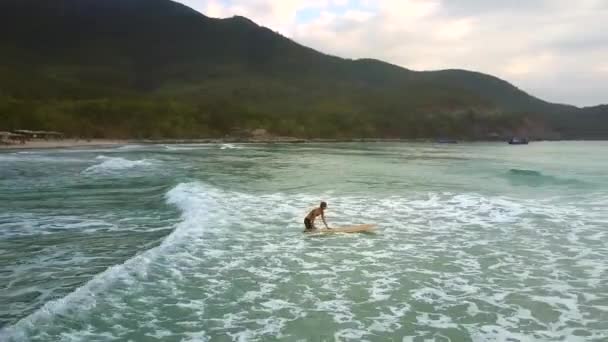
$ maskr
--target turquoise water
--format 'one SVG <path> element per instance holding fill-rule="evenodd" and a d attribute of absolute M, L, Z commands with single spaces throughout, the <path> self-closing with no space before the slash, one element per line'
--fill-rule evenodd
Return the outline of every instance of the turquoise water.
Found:
<path fill-rule="evenodd" d="M 274 340 L 405 341 L 608 341 L 608 161 L 608 142 L 555 142 L 516 146 L 501 144 L 471 144 L 445 145 L 400 143 L 271 145 L 131 145 L 114 148 L 0 151 L 0 341 L 270 341 Z M 330 226 L 377 222 L 379 233 L 314 237 L 302 235 L 304 215 L 322 199 L 329 203 L 327 215 Z"/>

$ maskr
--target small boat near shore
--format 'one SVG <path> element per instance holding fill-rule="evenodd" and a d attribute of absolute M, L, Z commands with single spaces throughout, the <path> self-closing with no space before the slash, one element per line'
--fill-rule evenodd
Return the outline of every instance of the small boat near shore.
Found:
<path fill-rule="evenodd" d="M 529 140 L 527 138 L 513 137 L 507 142 L 511 145 L 527 145 L 529 144 Z"/>

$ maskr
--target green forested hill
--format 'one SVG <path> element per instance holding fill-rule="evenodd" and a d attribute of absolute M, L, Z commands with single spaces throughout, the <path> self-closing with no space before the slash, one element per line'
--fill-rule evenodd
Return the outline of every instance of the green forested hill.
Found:
<path fill-rule="evenodd" d="M 180 4 L 165 0 L 1 0 L 0 5 L 0 130 L 25 128 L 59 130 L 75 136 L 143 138 L 192 138 L 222 136 L 236 130 L 266 129 L 275 134 L 302 137 L 394 137 L 417 138 L 426 137 L 483 138 L 499 135 L 524 134 L 536 137 L 608 137 L 606 107 L 582 108 L 548 103 L 527 94 L 506 82 L 488 75 L 460 70 L 416 72 L 375 60 L 347 60 L 326 55 L 300 45 L 244 18 L 211 19 Z"/>

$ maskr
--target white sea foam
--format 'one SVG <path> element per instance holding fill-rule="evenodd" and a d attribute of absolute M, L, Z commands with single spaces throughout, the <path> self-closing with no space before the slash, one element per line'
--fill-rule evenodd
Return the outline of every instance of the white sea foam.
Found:
<path fill-rule="evenodd" d="M 118 283 L 129 287 L 138 281 L 145 281 L 148 276 L 147 272 L 150 264 L 154 262 L 156 258 L 170 252 L 176 245 L 191 235 L 199 236 L 202 232 L 196 230 L 196 223 L 204 213 L 205 208 L 208 202 L 204 192 L 197 191 L 182 183 L 167 194 L 168 202 L 174 204 L 183 209 L 184 221 L 157 247 L 147 251 L 127 261 L 123 264 L 113 266 L 96 276 L 90 281 L 65 297 L 49 302 L 32 314 L 20 320 L 14 325 L 0 330 L 0 340 L 15 341 L 29 340 L 29 333 L 37 327 L 61 316 L 78 315 L 82 312 L 89 312 L 96 307 L 99 295 Z"/>
<path fill-rule="evenodd" d="M 550 236 L 534 228 L 551 220 L 566 222 L 580 213 L 576 208 L 474 194 L 414 194 L 407 197 L 374 198 L 373 216 L 355 216 L 367 209 L 370 201 L 355 196 L 336 198 L 328 215 L 331 222 L 376 221 L 381 227 L 376 236 L 338 236 L 316 239 L 301 236 L 302 203 L 316 203 L 316 198 L 310 195 L 262 194 L 254 195 L 217 189 L 200 183 L 179 184 L 167 194 L 167 202 L 180 209 L 182 220 L 160 246 L 108 270 L 63 299 L 50 304 L 2 332 L 12 338 L 38 336 L 55 321 L 77 317 L 88 322 L 87 314 L 105 323 L 127 321 L 123 326 L 137 325 L 137 319 L 154 331 L 172 331 L 187 324 L 188 332 L 178 336 L 183 339 L 211 340 L 229 337 L 233 340 L 260 341 L 280 337 L 291 340 L 307 339 L 317 332 L 292 329 L 316 320 L 330 323 L 336 340 L 373 340 L 379 336 L 395 336 L 416 329 L 416 335 L 432 339 L 438 328 L 445 337 L 454 329 L 476 341 L 539 340 L 577 340 L 576 329 L 598 338 L 605 334 L 596 312 L 601 312 L 603 306 L 590 304 L 607 300 L 601 291 L 589 293 L 591 284 L 600 290 L 606 269 L 602 262 L 605 250 L 584 251 L 584 236 L 593 236 L 601 231 L 599 226 L 581 225 L 576 228 L 579 239 L 573 239 L 568 246 L 554 245 L 554 238 L 567 239 L 569 231 L 557 222 Z M 74 331 L 62 326 L 72 337 L 98 336 L 98 330 Z M 574 274 L 588 275 L 587 279 L 577 280 L 560 263 L 576 267 Z M 119 340 L 129 333 L 117 328 L 111 332 Z M 590 284 L 584 280 L 598 280 Z"/>
<path fill-rule="evenodd" d="M 156 161 L 147 159 L 139 160 L 130 160 L 119 157 L 115 157 L 99 156 L 95 159 L 102 161 L 95 165 L 89 167 L 84 170 L 82 174 L 91 174 L 110 173 L 134 168 L 151 166 Z"/>
<path fill-rule="evenodd" d="M 259 299 L 261 299 L 268 298 L 269 294 L 276 288 L 276 285 L 271 283 L 262 283 L 264 284 L 260 284 L 260 290 L 258 291 L 248 291 L 244 294 L 240 300 L 240 301 L 247 302 L 253 302 Z"/>
<path fill-rule="evenodd" d="M 232 144 L 222 144 L 221 146 L 220 144 L 220 149 L 224 150 L 229 149 L 242 149 L 243 147 L 238 145 Z"/>
<path fill-rule="evenodd" d="M 84 218 L 85 217 L 60 215 L 52 216 L 41 215 L 32 213 L 27 213 L 11 212 L 13 213 L 0 214 L 0 237 L 17 237 L 41 235 L 46 235 L 69 230 L 77 231 L 79 233 L 92 233 L 100 231 L 106 231 L 117 230 L 118 228 L 115 224 L 98 219 Z"/>
<path fill-rule="evenodd" d="M 374 331 L 390 333 L 396 331 L 402 327 L 401 321 L 407 312 L 411 310 L 407 304 L 402 304 L 402 307 L 388 307 L 388 312 L 384 311 L 377 317 L 372 318 L 374 322 L 369 326 L 369 330 Z"/>
<path fill-rule="evenodd" d="M 128 151 L 145 148 L 147 147 L 146 145 L 132 144 L 125 144 L 127 145 L 123 145 L 116 148 L 116 150 L 127 151 Z"/>
<path fill-rule="evenodd" d="M 210 144 L 179 144 L 175 145 L 162 145 L 163 148 L 168 151 L 184 151 L 197 150 L 201 150 L 215 148 L 214 145 Z"/>

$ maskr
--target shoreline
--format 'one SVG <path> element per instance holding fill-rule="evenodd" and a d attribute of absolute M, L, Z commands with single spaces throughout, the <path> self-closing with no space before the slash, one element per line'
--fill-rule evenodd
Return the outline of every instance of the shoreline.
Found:
<path fill-rule="evenodd" d="M 50 140 L 33 140 L 27 141 L 23 144 L 0 145 L 0 150 L 48 149 L 63 148 L 94 147 L 106 147 L 126 145 L 151 145 L 164 144 L 168 145 L 187 144 L 297 144 L 320 143 L 428 143 L 432 143 L 450 145 L 450 143 L 440 143 L 433 139 L 398 139 L 364 138 L 326 139 L 316 138 L 312 139 L 284 138 L 277 137 L 277 138 L 219 138 L 193 139 L 160 139 L 156 140 L 150 139 L 76 139 Z M 454 144 L 463 143 L 506 143 L 506 141 L 498 140 L 459 140 Z M 539 140 L 530 142 L 557 141 L 602 141 L 600 140 Z"/>
<path fill-rule="evenodd" d="M 187 144 L 294 144 L 317 143 L 335 143 L 358 142 L 380 143 L 385 142 L 433 142 L 433 139 L 398 139 L 364 138 L 330 139 L 318 138 L 306 139 L 282 137 L 274 138 L 212 138 L 190 139 L 85 139 L 40 140 L 26 140 L 24 144 L 18 143 L 7 145 L 0 145 L 0 150 L 27 149 L 45 149 L 60 148 L 83 147 L 102 147 L 122 145 L 153 145 L 164 144 L 168 145 Z"/>
<path fill-rule="evenodd" d="M 0 145 L 0 150 L 11 150 L 34 149 L 48 149 L 61 148 L 84 147 L 103 147 L 123 145 L 131 144 L 133 142 L 129 140 L 107 139 L 64 139 L 62 140 L 31 140 L 27 141 L 23 144 L 20 143 L 7 145 Z"/>

